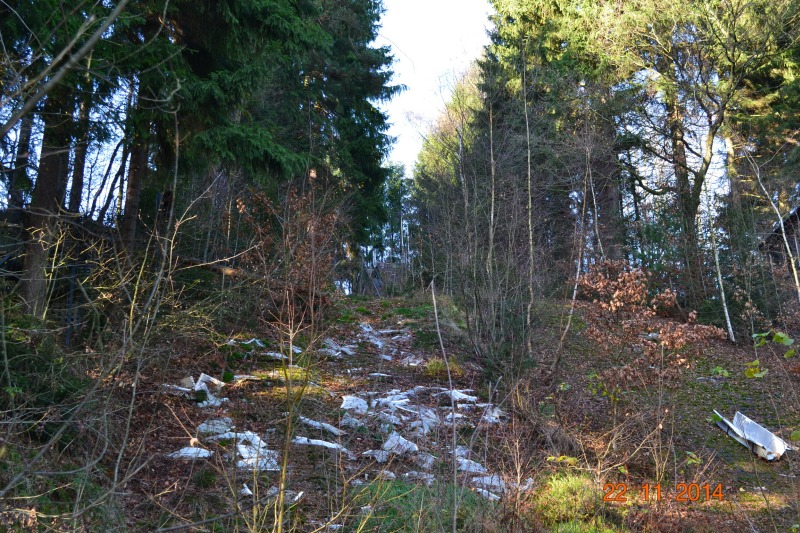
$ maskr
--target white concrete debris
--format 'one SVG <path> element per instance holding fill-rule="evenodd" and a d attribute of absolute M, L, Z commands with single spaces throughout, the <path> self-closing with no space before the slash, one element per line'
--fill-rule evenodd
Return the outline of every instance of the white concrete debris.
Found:
<path fill-rule="evenodd" d="M 432 469 L 434 465 L 437 458 L 433 455 L 425 452 L 422 452 L 417 455 L 416 459 L 421 468 L 428 470 Z"/>
<path fill-rule="evenodd" d="M 344 395 L 342 404 L 341 408 L 346 410 L 351 411 L 356 414 L 365 414 L 369 407 L 368 403 L 364 399 L 354 396 Z"/>
<path fill-rule="evenodd" d="M 486 499 L 490 501 L 498 501 L 501 499 L 498 495 L 481 488 L 475 488 L 475 492 L 480 495 Z"/>
<path fill-rule="evenodd" d="M 466 389 L 464 390 L 451 390 L 446 391 L 436 394 L 436 396 L 447 396 L 452 400 L 456 402 L 466 402 L 473 403 L 477 402 L 478 397 L 465 394 L 465 392 L 471 392 L 471 389 Z"/>
<path fill-rule="evenodd" d="M 237 461 L 237 468 L 244 470 L 269 471 L 280 471 L 280 465 L 278 461 L 278 455 L 276 451 L 268 450 L 263 453 L 250 454 L 248 457 L 243 457 L 241 460 Z M 241 448 L 241 446 L 237 446 L 237 448 Z"/>
<path fill-rule="evenodd" d="M 458 470 L 467 473 L 482 474 L 487 472 L 487 469 L 481 464 L 471 460 L 461 457 L 457 457 L 457 464 Z"/>
<path fill-rule="evenodd" d="M 283 361 L 288 361 L 289 357 L 281 353 L 272 351 L 268 351 L 270 352 L 264 352 L 260 355 L 270 358 L 274 360 Z"/>
<path fill-rule="evenodd" d="M 224 382 L 220 380 L 208 375 L 202 372 L 199 377 L 195 386 L 195 390 L 200 390 L 204 384 L 206 389 L 210 385 L 215 387 L 219 389 L 225 386 Z"/>
<path fill-rule="evenodd" d="M 212 407 L 214 408 L 221 407 L 222 404 L 230 400 L 227 398 L 218 398 L 207 392 L 207 396 L 205 401 L 198 403 L 198 407 L 203 408 Z"/>
<path fill-rule="evenodd" d="M 382 354 L 378 357 L 381 359 L 385 361 L 393 361 L 393 357 L 389 355 L 383 354 Z"/>
<path fill-rule="evenodd" d="M 455 453 L 456 457 L 467 458 L 472 454 L 471 450 L 469 447 L 461 445 L 457 445 L 456 448 Z"/>
<path fill-rule="evenodd" d="M 228 432 L 233 426 L 233 422 L 231 418 L 225 417 L 223 418 L 206 420 L 197 427 L 197 431 L 202 434 L 206 434 L 213 435 Z"/>
<path fill-rule="evenodd" d="M 229 400 L 226 398 L 217 398 L 211 391 L 212 387 L 216 391 L 218 391 L 225 386 L 225 383 L 204 373 L 201 373 L 194 385 L 195 394 L 202 392 L 205 393 L 205 400 L 201 402 L 197 405 L 202 408 L 211 407 L 220 407 L 223 403 Z M 187 384 L 191 378 L 185 379 L 182 383 Z"/>
<path fill-rule="evenodd" d="M 381 422 L 397 426 L 403 425 L 403 420 L 396 415 L 386 411 L 382 411 L 377 414 L 376 418 Z"/>
<path fill-rule="evenodd" d="M 361 324 L 360 326 L 363 332 L 364 337 L 370 342 L 378 348 L 379 350 L 383 348 L 384 342 L 377 337 L 376 333 L 370 325 L 366 324 Z"/>
<path fill-rule="evenodd" d="M 251 375 L 234 375 L 233 381 L 235 382 L 254 381 L 262 381 L 260 380 L 262 379 L 257 376 Z"/>
<path fill-rule="evenodd" d="M 481 423 L 492 424 L 498 424 L 503 422 L 503 418 L 506 417 L 506 413 L 498 407 L 488 407 L 484 413 L 481 419 Z"/>
<path fill-rule="evenodd" d="M 340 423 L 341 426 L 346 427 L 353 429 L 358 429 L 365 426 L 362 422 L 356 418 L 351 416 L 347 411 L 343 416 Z"/>
<path fill-rule="evenodd" d="M 332 357 L 341 358 L 343 354 L 349 356 L 355 355 L 356 346 L 350 345 L 341 345 L 329 337 L 323 340 L 324 348 L 317 349 L 317 352 Z"/>
<path fill-rule="evenodd" d="M 299 416 L 299 420 L 304 424 L 312 428 L 324 430 L 334 435 L 339 436 L 346 434 L 345 432 L 329 424 L 323 422 L 319 422 L 308 418 L 307 417 Z"/>
<path fill-rule="evenodd" d="M 162 386 L 168 393 L 179 396 L 193 396 L 193 386 L 190 388 L 175 385 L 167 384 L 162 384 Z"/>
<path fill-rule="evenodd" d="M 326 348 L 320 348 L 316 350 L 317 354 L 322 355 L 328 357 L 340 359 L 342 357 L 340 352 L 336 351 Z"/>
<path fill-rule="evenodd" d="M 441 423 L 438 415 L 434 410 L 426 407 L 419 406 L 416 410 L 408 409 L 403 409 L 409 412 L 415 412 L 419 419 L 413 422 L 409 426 L 416 436 L 423 436 L 427 434 Z"/>
<path fill-rule="evenodd" d="M 397 407 L 406 404 L 410 402 L 409 398 L 403 394 L 390 394 L 389 396 L 375 400 L 375 405 L 378 407 L 389 407 L 392 411 Z"/>
<path fill-rule="evenodd" d="M 339 444 L 317 439 L 312 439 L 305 437 L 296 436 L 292 440 L 293 444 L 314 446 L 323 447 L 329 449 L 333 449 L 349 455 L 352 455 L 346 448 Z"/>
<path fill-rule="evenodd" d="M 261 348 L 265 348 L 265 344 L 259 339 L 255 338 L 251 338 L 250 340 L 246 341 L 239 341 L 239 344 L 248 345 L 253 344 L 258 347 Z M 231 341 L 229 341 L 229 344 L 231 344 Z"/>
<path fill-rule="evenodd" d="M 388 461 L 390 457 L 390 452 L 383 450 L 369 450 L 361 454 L 362 456 L 371 457 L 378 463 L 384 463 Z"/>
<path fill-rule="evenodd" d="M 277 451 L 269 450 L 265 442 L 261 439 L 259 435 L 251 431 L 233 432 L 229 431 L 224 433 L 218 434 L 207 438 L 210 440 L 234 440 L 237 444 L 237 450 L 238 454 L 241 458 L 237 463 L 238 468 L 243 469 L 265 471 L 279 471 L 278 455 Z"/>
<path fill-rule="evenodd" d="M 402 455 L 408 453 L 416 453 L 420 451 L 417 445 L 401 436 L 398 432 L 393 432 L 387 439 L 383 446 L 383 449 L 393 454 Z"/>
<path fill-rule="evenodd" d="M 491 475 L 477 476 L 471 479 L 470 482 L 474 487 L 501 493 L 505 492 L 506 488 L 506 484 L 500 476 L 496 474 Z"/>
<path fill-rule="evenodd" d="M 192 447 L 184 447 L 177 451 L 165 454 L 165 457 L 172 459 L 187 460 L 203 459 L 212 456 L 214 452 L 202 448 Z"/>

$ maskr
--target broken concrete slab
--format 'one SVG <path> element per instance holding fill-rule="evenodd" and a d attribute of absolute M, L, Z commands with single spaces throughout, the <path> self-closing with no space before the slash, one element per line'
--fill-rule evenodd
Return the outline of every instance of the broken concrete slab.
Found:
<path fill-rule="evenodd" d="M 474 488 L 475 492 L 480 495 L 486 499 L 490 501 L 498 501 L 501 499 L 500 496 L 484 489 L 480 488 Z"/>
<path fill-rule="evenodd" d="M 225 386 L 224 382 L 218 379 L 208 375 L 204 373 L 201 373 L 197 380 L 195 386 L 195 390 L 203 390 L 205 384 L 205 389 L 210 385 L 219 389 Z"/>
<path fill-rule="evenodd" d="M 356 418 L 351 416 L 347 411 L 343 416 L 339 425 L 353 429 L 358 429 L 365 426 L 360 420 Z"/>
<path fill-rule="evenodd" d="M 341 408 L 346 410 L 351 411 L 357 414 L 365 414 L 369 407 L 367 401 L 361 398 L 355 396 L 345 395 L 342 403 Z"/>
<path fill-rule="evenodd" d="M 463 390 L 450 390 L 446 391 L 436 394 L 436 396 L 445 396 L 456 402 L 461 402 L 474 403 L 479 399 L 475 396 L 464 394 L 467 392 L 472 392 L 471 389 L 467 389 Z"/>
<path fill-rule="evenodd" d="M 261 381 L 261 378 L 257 376 L 251 375 L 234 375 L 233 382 L 255 381 Z"/>
<path fill-rule="evenodd" d="M 172 459 L 185 460 L 189 460 L 204 459 L 212 456 L 214 452 L 206 449 L 195 447 L 184 447 L 177 451 L 165 454 L 165 457 Z"/>
<path fill-rule="evenodd" d="M 306 417 L 300 416 L 297 418 L 304 424 L 315 429 L 320 429 L 328 432 L 334 435 L 339 436 L 346 434 L 345 432 L 329 424 L 323 422 L 319 422 Z"/>
<path fill-rule="evenodd" d="M 175 385 L 167 384 L 161 384 L 167 393 L 179 396 L 193 397 L 194 395 L 193 385 L 189 388 Z"/>
<path fill-rule="evenodd" d="M 473 487 L 480 488 L 498 493 L 504 493 L 507 487 L 506 484 L 498 474 L 494 474 L 492 475 L 476 476 L 471 478 L 469 482 Z"/>
<path fill-rule="evenodd" d="M 237 451 L 241 458 L 237 463 L 237 468 L 249 470 L 268 471 L 280 471 L 279 457 L 276 451 L 266 449 L 265 447 L 261 447 L 245 444 L 237 444 Z"/>
<path fill-rule="evenodd" d="M 507 417 L 506 413 L 498 407 L 488 407 L 481 418 L 481 422 L 487 424 L 499 424 L 504 422 L 504 418 Z"/>
<path fill-rule="evenodd" d="M 403 455 L 409 453 L 416 453 L 420 451 L 417 445 L 401 436 L 398 432 L 394 432 L 389 435 L 383 446 L 383 449 L 391 453 L 398 455 Z"/>
<path fill-rule="evenodd" d="M 421 452 L 416 456 L 416 460 L 420 467 L 426 470 L 432 469 L 434 465 L 437 458 L 433 455 L 429 453 Z"/>
<path fill-rule="evenodd" d="M 289 361 L 289 357 L 281 353 L 272 351 L 267 351 L 269 352 L 264 352 L 259 355 L 275 360 L 284 362 Z"/>
<path fill-rule="evenodd" d="M 794 449 L 779 437 L 738 411 L 734 415 L 733 423 L 715 410 L 714 412 L 717 417 L 716 424 L 728 435 L 767 461 L 779 460 L 787 450 Z"/>
<path fill-rule="evenodd" d="M 292 441 L 294 444 L 315 446 L 338 450 L 348 454 L 350 452 L 340 444 L 322 440 L 318 439 L 312 439 L 305 437 L 297 436 L 292 439 Z"/>
<path fill-rule="evenodd" d="M 459 471 L 467 473 L 476 474 L 482 474 L 487 472 L 486 467 L 475 461 L 461 457 L 457 457 L 457 466 Z"/>
<path fill-rule="evenodd" d="M 234 426 L 231 418 L 225 417 L 218 419 L 210 419 L 203 422 L 197 427 L 197 431 L 202 434 L 215 435 L 227 432 Z"/>
<path fill-rule="evenodd" d="M 389 459 L 391 455 L 389 451 L 383 450 L 369 450 L 361 454 L 362 456 L 371 457 L 378 463 L 386 463 Z"/>

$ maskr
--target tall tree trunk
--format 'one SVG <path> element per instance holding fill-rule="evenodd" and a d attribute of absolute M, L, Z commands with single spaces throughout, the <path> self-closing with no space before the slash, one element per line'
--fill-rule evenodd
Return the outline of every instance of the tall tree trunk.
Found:
<path fill-rule="evenodd" d="M 29 235 L 24 262 L 24 272 L 22 280 L 22 294 L 25 300 L 27 313 L 39 318 L 44 318 L 46 306 L 46 268 L 53 224 L 63 203 L 68 173 L 70 136 L 72 121 L 71 94 L 66 89 L 57 88 L 47 97 L 41 117 L 44 123 L 44 133 L 38 171 L 29 211 L 27 224 Z"/>
<path fill-rule="evenodd" d="M 80 107 L 74 151 L 72 180 L 67 209 L 73 213 L 79 213 L 81 205 L 84 183 L 85 169 L 89 140 L 88 132 L 89 128 L 89 117 L 90 105 L 88 98 L 84 97 L 81 102 Z"/>
<path fill-rule="evenodd" d="M 31 139 L 33 119 L 31 115 L 25 115 L 21 120 L 14 164 L 14 168 L 11 170 L 9 183 L 8 196 L 8 205 L 10 216 L 10 222 L 15 223 L 21 223 L 24 205 L 24 198 L 25 192 L 31 190 L 31 181 L 28 172 L 29 158 L 31 147 Z"/>
<path fill-rule="evenodd" d="M 124 213 L 121 226 L 122 239 L 125 247 L 130 249 L 135 239 L 138 220 L 142 188 L 145 176 L 147 172 L 148 150 L 147 143 L 137 134 L 131 149 L 131 162 L 129 167 L 125 202 Z"/>
<path fill-rule="evenodd" d="M 699 209 L 699 191 L 693 190 L 691 177 L 688 165 L 685 141 L 685 133 L 682 110 L 676 96 L 672 94 L 665 97 L 668 116 L 668 130 L 672 153 L 672 165 L 676 182 L 678 210 L 681 229 L 684 260 L 684 276 L 689 304 L 693 306 L 697 305 L 704 300 L 702 259 L 698 241 L 698 236 L 696 219 Z"/>

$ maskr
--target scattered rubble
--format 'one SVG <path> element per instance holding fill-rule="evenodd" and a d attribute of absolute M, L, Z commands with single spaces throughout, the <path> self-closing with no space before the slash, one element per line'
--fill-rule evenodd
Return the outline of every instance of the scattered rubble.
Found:
<path fill-rule="evenodd" d="M 365 470 L 351 482 L 359 485 L 374 480 L 393 480 L 399 478 L 431 485 L 437 480 L 433 471 L 439 458 L 431 452 L 441 448 L 446 440 L 437 445 L 438 430 L 456 425 L 502 424 L 507 415 L 493 403 L 479 403 L 471 389 L 453 389 L 418 385 L 407 390 L 395 389 L 387 391 L 349 389 L 349 394 L 340 395 L 342 414 L 338 424 L 299 416 L 298 421 L 302 426 L 338 437 L 352 434 L 346 444 L 354 448 L 370 440 L 363 435 L 384 433 L 385 441 L 380 449 L 368 449 L 356 455 L 341 443 L 301 436 L 292 437 L 293 445 L 321 447 L 344 454 L 351 460 L 372 461 L 383 466 L 395 458 L 400 469 L 413 464 L 417 470 L 391 472 L 384 467 L 373 473 Z M 279 452 L 270 450 L 258 432 L 235 430 L 233 417 L 216 415 L 207 419 L 197 426 L 197 433 L 205 444 L 220 445 L 239 470 L 280 471 Z M 383 370 L 383 362 L 398 366 L 417 367 L 426 362 L 422 357 L 402 350 L 400 343 L 407 348 L 412 338 L 408 329 L 377 329 L 362 323 L 358 337 L 361 342 L 371 344 L 378 352 L 376 370 Z M 458 446 L 452 453 L 465 484 L 483 497 L 495 502 L 512 486 L 471 457 L 470 447 Z M 227 385 L 222 381 L 203 373 L 196 380 L 189 375 L 176 385 L 163 384 L 164 392 L 196 401 L 198 406 L 222 408 L 228 400 L 221 393 Z M 280 368 L 275 368 L 258 376 L 246 374 L 232 376 L 233 383 L 270 379 L 283 381 L 287 370 L 302 368 L 287 364 L 291 357 L 276 351 L 265 351 L 267 344 L 255 337 L 247 341 L 228 340 L 228 344 L 252 347 L 250 353 L 284 363 Z M 403 384 L 403 377 L 376 371 L 358 359 L 362 367 L 337 370 L 341 376 L 351 376 L 355 383 L 370 383 L 377 389 L 377 382 L 393 381 Z M 326 337 L 315 353 L 334 359 L 353 356 L 359 351 L 355 344 L 346 345 Z M 216 452 L 193 445 L 166 455 L 170 459 L 194 460 L 211 457 Z M 243 484 L 239 495 L 252 498 L 258 491 Z M 274 487 L 258 498 L 278 494 Z M 280 350 L 295 355 L 303 350 L 294 345 L 291 352 Z M 264 429 L 266 433 L 276 431 L 275 427 Z M 336 390 L 327 390 L 332 398 Z M 356 464 L 346 468 L 364 468 Z M 303 496 L 301 492 L 293 501 Z"/>

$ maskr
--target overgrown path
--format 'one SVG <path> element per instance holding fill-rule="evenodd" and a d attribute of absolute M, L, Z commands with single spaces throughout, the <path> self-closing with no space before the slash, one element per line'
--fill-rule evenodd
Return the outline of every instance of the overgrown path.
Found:
<path fill-rule="evenodd" d="M 711 413 L 716 408 L 729 418 L 739 409 L 787 439 L 799 422 L 795 367 L 779 353 L 762 351 L 760 365 L 771 370 L 759 378 L 748 377 L 754 350 L 717 340 L 704 342 L 700 355 L 686 357 L 673 381 L 632 387 L 611 396 L 597 377 L 617 363 L 587 338 L 584 321 L 578 320 L 558 371 L 549 382 L 536 382 L 536 367 L 509 386 L 499 386 L 472 355 L 458 310 L 445 302 L 440 311 L 446 360 L 442 356 L 431 304 L 419 297 L 370 299 L 350 298 L 336 304 L 326 320 L 329 325 L 318 337 L 300 332 L 291 348 L 276 335 L 243 329 L 213 343 L 203 338 L 176 339 L 170 373 L 152 376 L 146 401 L 137 408 L 136 424 L 146 453 L 152 457 L 146 474 L 131 484 L 128 499 L 130 525 L 135 529 L 272 530 L 278 519 L 286 530 L 452 531 L 504 531 L 557 530 L 565 526 L 577 531 L 654 531 L 767 530 L 797 523 L 797 490 L 792 452 L 773 464 L 757 458 L 714 426 Z"/>

